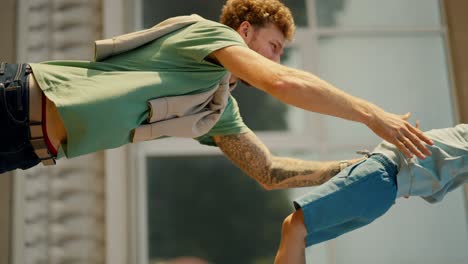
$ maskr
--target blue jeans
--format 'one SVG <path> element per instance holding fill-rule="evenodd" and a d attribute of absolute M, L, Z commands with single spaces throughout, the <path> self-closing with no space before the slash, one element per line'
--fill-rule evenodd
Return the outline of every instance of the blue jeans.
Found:
<path fill-rule="evenodd" d="M 24 64 L 10 64 L 2 63 L 0 67 L 0 161 L 0 174 L 9 171 L 16 169 L 27 169 L 41 162 L 35 153 L 29 140 L 29 93 L 28 76 L 31 71 L 28 65 Z"/>
<path fill-rule="evenodd" d="M 352 165 L 341 172 L 325 183 L 317 187 L 311 192 L 295 200 L 294 204 L 297 209 L 301 208 L 304 216 L 304 223 L 307 229 L 306 246 L 309 246 L 329 240 L 356 229 L 364 226 L 370 223 L 388 211 L 395 202 L 397 191 L 397 186 L 396 179 L 397 169 L 396 165 L 385 156 L 380 154 L 374 154 L 367 159 L 359 163 Z"/>

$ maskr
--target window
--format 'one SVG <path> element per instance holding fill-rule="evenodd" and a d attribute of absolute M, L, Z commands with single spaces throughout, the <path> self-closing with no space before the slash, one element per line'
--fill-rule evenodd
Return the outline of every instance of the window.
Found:
<path fill-rule="evenodd" d="M 150 261 L 166 260 L 181 256 L 192 256 L 216 263 L 234 264 L 241 263 L 273 263 L 276 249 L 280 236 L 282 219 L 290 212 L 291 205 L 284 191 L 265 191 L 226 159 L 219 155 L 179 155 L 175 156 L 147 156 L 148 227 L 149 255 Z"/>

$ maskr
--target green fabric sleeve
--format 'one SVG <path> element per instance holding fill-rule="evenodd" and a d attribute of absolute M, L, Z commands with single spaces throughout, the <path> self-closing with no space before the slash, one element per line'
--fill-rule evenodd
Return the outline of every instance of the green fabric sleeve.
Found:
<path fill-rule="evenodd" d="M 220 119 L 210 131 L 206 134 L 200 137 L 194 138 L 202 144 L 212 146 L 216 146 L 212 136 L 221 135 L 227 135 L 240 134 L 245 133 L 251 131 L 244 123 L 240 114 L 239 110 L 238 105 L 234 97 L 231 95 L 229 98 L 228 104 L 225 109 Z"/>
<path fill-rule="evenodd" d="M 191 26 L 191 30 L 187 30 L 177 43 L 171 43 L 172 47 L 176 49 L 179 54 L 197 62 L 203 62 L 206 57 L 213 52 L 222 48 L 235 45 L 238 45 L 248 47 L 238 33 L 232 29 L 224 25 L 212 21 L 206 20 L 207 21 L 199 22 Z"/>

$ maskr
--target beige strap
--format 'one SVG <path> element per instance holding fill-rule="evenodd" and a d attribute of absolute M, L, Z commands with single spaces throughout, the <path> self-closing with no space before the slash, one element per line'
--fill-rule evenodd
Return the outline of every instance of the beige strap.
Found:
<path fill-rule="evenodd" d="M 5 62 L 1 62 L 0 67 L 0 75 L 3 75 L 5 73 L 6 63 Z"/>
<path fill-rule="evenodd" d="M 105 58 L 131 50 L 143 45 L 160 37 L 183 27 L 205 19 L 195 14 L 188 16 L 181 16 L 170 18 L 148 29 L 137 31 L 107 39 L 95 41 L 95 61 L 101 61 Z"/>
<path fill-rule="evenodd" d="M 152 123 L 160 121 L 179 117 L 201 112 L 205 109 L 212 100 L 215 93 L 219 87 L 219 84 L 206 92 L 202 93 L 178 96 L 174 96 L 168 97 L 158 98 L 148 101 L 148 107 L 150 108 L 150 112 L 148 116 L 147 122 Z"/>
<path fill-rule="evenodd" d="M 148 124 L 144 124 L 134 129 L 132 137 L 132 142 L 138 142 L 158 138 L 164 136 L 191 138 L 195 138 L 203 135 L 209 132 L 218 121 L 224 110 L 228 102 L 230 91 L 229 83 L 230 73 L 226 73 L 218 85 L 207 92 L 198 94 L 160 98 L 149 102 L 150 112 L 148 119 Z"/>

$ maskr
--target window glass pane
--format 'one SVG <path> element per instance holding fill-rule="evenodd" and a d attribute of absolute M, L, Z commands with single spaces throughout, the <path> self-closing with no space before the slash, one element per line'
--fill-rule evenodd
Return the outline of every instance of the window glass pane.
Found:
<path fill-rule="evenodd" d="M 308 25 L 308 20 L 306 4 L 306 0 L 283 0 L 282 2 L 290 9 L 292 14 L 293 14 L 294 20 L 297 27 L 307 27 Z"/>
<path fill-rule="evenodd" d="M 321 27 L 368 27 L 372 26 L 393 27 L 409 26 L 418 27 L 436 27 L 440 26 L 440 18 L 438 0 L 394 0 L 390 1 L 386 0 L 316 0 L 317 25 Z"/>
<path fill-rule="evenodd" d="M 427 129 L 450 126 L 453 124 L 452 107 L 443 39 L 440 35 L 425 34 L 421 35 L 392 37 L 325 37 L 319 38 L 319 76 L 345 91 L 351 94 L 368 100 L 393 113 L 403 114 L 407 111 L 412 112 L 414 122 L 415 118 L 420 119 L 422 128 Z M 327 144 L 354 145 L 376 143 L 380 140 L 363 125 L 331 117 L 324 117 L 328 136 Z"/>
<path fill-rule="evenodd" d="M 240 111 L 246 125 L 253 130 L 258 131 L 288 131 L 292 133 L 300 133 L 302 129 L 304 114 L 302 110 L 286 105 L 275 98 L 258 89 L 253 88 L 240 82 L 233 92 L 234 96 L 238 102 L 240 109 Z M 282 58 L 281 57 L 282 64 L 297 68 L 302 64 L 298 49 L 292 48 L 285 48 Z"/>
<path fill-rule="evenodd" d="M 255 131 L 284 131 L 288 129 L 286 117 L 287 113 L 287 106 L 278 100 L 262 91 L 249 86 L 243 83 L 239 83 L 238 85 L 232 93 L 238 102 L 240 112 L 245 124 L 251 129 Z"/>
<path fill-rule="evenodd" d="M 163 1 L 143 0 L 143 24 L 145 28 L 153 26 L 161 21 L 170 17 L 182 15 L 198 14 L 207 19 L 215 21 L 219 21 L 220 11 L 226 0 L 201 0 L 193 1 L 179 0 Z"/>
<path fill-rule="evenodd" d="M 179 156 L 175 157 L 147 157 L 148 227 L 149 255 L 151 262 L 167 260 L 182 256 L 194 256 L 215 263 L 232 264 L 245 263 L 250 264 L 273 263 L 280 238 L 282 220 L 292 211 L 292 205 L 284 191 L 265 191 L 253 180 L 244 174 L 223 156 Z"/>

